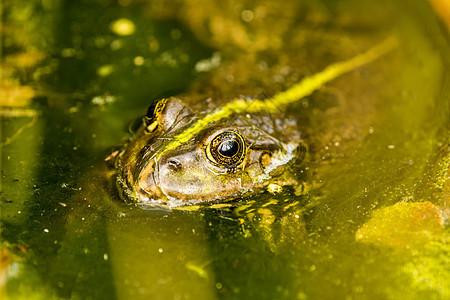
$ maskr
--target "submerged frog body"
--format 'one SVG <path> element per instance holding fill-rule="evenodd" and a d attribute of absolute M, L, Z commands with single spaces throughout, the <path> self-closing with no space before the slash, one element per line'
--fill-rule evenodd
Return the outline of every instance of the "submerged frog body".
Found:
<path fill-rule="evenodd" d="M 167 149 L 170 142 L 175 140 L 203 116 L 195 113 L 178 98 L 161 99 L 149 107 L 143 124 L 122 152 L 117 156 L 118 181 L 127 198 L 142 204 L 164 203 L 173 206 L 203 202 L 231 199 L 263 190 L 270 184 L 280 186 L 297 183 L 289 171 L 288 165 L 297 160 L 303 160 L 306 152 L 296 122 L 280 114 L 256 113 L 233 113 L 228 117 L 206 124 L 185 143 L 171 149 Z"/>

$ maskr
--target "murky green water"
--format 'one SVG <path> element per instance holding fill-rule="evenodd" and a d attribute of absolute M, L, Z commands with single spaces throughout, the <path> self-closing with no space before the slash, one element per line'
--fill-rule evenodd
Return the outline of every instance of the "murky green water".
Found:
<path fill-rule="evenodd" d="M 173 2 L 117 1 L 14 1 L 4 1 L 2 30 L 1 171 L 0 231 L 3 251 L 0 269 L 1 297 L 12 299 L 331 299 L 446 299 L 450 297 L 449 239 L 447 221 L 450 184 L 446 181 L 449 162 L 450 41 L 447 34 L 425 1 L 406 1 L 397 5 L 387 1 L 331 1 L 236 3 L 181 1 Z M 145 211 L 121 203 L 109 192 L 102 161 L 127 135 L 129 123 L 142 115 L 153 99 L 181 94 L 190 99 L 211 97 L 226 99 L 243 94 L 251 96 L 271 95 L 334 62 L 360 53 L 391 34 L 400 40 L 399 48 L 367 67 L 345 75 L 292 107 L 292 113 L 299 121 L 310 151 L 307 163 L 295 167 L 298 179 L 304 182 L 304 192 L 288 190 L 278 195 L 256 195 L 253 212 L 238 213 L 229 208 L 171 212 Z M 295 211 L 288 210 L 285 203 L 298 205 Z"/>

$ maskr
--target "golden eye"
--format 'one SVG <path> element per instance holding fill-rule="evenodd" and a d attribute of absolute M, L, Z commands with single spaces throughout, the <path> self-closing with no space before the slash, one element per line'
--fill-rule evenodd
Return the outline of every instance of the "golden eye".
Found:
<path fill-rule="evenodd" d="M 225 168 L 233 168 L 239 165 L 243 160 L 245 156 L 246 152 L 246 147 L 245 142 L 243 138 L 238 131 L 226 131 L 218 134 L 214 137 L 208 145 L 206 149 L 206 154 L 208 158 L 214 165 Z"/>
<path fill-rule="evenodd" d="M 168 99 L 162 99 L 160 100 L 155 102 L 150 105 L 144 118 L 145 123 L 146 127 L 146 131 L 150 133 L 157 129 L 158 123 L 158 118 L 164 108 L 166 103 Z"/>

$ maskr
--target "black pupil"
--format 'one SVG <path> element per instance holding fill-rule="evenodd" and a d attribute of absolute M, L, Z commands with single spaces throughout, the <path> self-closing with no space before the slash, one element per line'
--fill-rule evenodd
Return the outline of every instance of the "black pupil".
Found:
<path fill-rule="evenodd" d="M 222 155 L 226 157 L 233 157 L 239 150 L 239 144 L 234 140 L 230 140 L 222 143 L 218 148 L 218 152 Z"/>
<path fill-rule="evenodd" d="M 148 119 L 152 119 L 154 115 L 154 113 L 157 103 L 157 101 L 156 101 L 150 105 L 147 110 L 146 116 Z"/>

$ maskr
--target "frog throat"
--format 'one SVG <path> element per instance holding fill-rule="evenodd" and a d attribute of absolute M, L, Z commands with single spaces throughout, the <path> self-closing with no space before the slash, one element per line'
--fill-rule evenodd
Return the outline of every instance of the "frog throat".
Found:
<path fill-rule="evenodd" d="M 395 36 L 390 36 L 380 43 L 371 48 L 365 52 L 347 60 L 331 64 L 322 71 L 305 78 L 287 90 L 279 93 L 270 98 L 264 100 L 254 99 L 249 100 L 245 99 L 236 98 L 225 105 L 219 108 L 202 118 L 198 120 L 177 136 L 155 155 L 157 161 L 164 152 L 174 149 L 187 142 L 209 124 L 228 117 L 234 113 L 241 113 L 245 112 L 249 113 L 264 112 L 275 113 L 284 110 L 287 105 L 295 102 L 311 94 L 325 84 L 349 72 L 372 62 L 396 48 L 399 42 Z"/>

